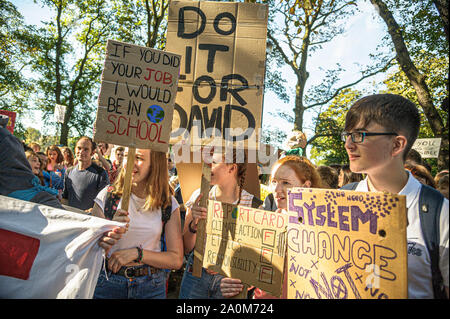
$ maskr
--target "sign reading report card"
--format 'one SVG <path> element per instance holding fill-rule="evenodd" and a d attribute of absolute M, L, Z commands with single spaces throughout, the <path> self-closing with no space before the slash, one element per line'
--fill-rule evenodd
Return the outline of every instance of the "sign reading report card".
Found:
<path fill-rule="evenodd" d="M 264 86 L 268 6 L 264 4 L 198 1 L 171 1 L 169 8 L 167 40 L 166 50 L 182 55 L 180 82 L 175 108 L 171 144 L 175 144 L 183 139 L 190 138 L 191 145 L 205 145 L 216 141 L 246 141 L 250 143 L 258 141 L 256 129 L 261 128 L 261 118 Z"/>
<path fill-rule="evenodd" d="M 208 214 L 206 230 L 207 238 L 203 261 L 203 267 L 220 273 L 229 277 L 241 279 L 244 283 L 256 286 L 276 296 L 281 296 L 284 262 L 285 258 L 287 215 L 241 206 L 237 206 L 210 200 L 208 208 Z"/>
<path fill-rule="evenodd" d="M 167 52 L 112 40 L 108 40 L 106 50 L 106 56 L 102 78 L 101 89 L 98 101 L 99 105 L 96 118 L 94 140 L 137 148 L 148 148 L 158 151 L 167 152 L 169 144 L 173 115 L 173 108 L 176 96 L 180 63 L 180 56 Z"/>
<path fill-rule="evenodd" d="M 382 193 L 359 192 L 332 190 L 293 188 L 288 194 L 289 219 L 287 240 L 288 248 L 287 266 L 288 276 L 288 298 L 293 299 L 313 298 L 318 299 L 360 299 L 407 298 L 407 273 L 406 200 L 405 196 Z"/>

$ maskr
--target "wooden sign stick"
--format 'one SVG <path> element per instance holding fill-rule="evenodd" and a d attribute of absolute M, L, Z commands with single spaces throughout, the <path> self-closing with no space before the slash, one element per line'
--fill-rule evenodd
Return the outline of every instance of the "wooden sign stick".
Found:
<path fill-rule="evenodd" d="M 247 299 L 248 291 L 248 290 L 250 287 L 249 285 L 243 282 L 242 281 L 243 289 L 239 294 L 232 297 L 229 299 Z"/>
<path fill-rule="evenodd" d="M 125 176 L 123 193 L 122 196 L 121 209 L 128 211 L 132 182 L 132 173 L 134 166 L 135 160 L 135 156 L 136 148 L 130 147 L 129 146 L 128 151 L 127 162 Z"/>
<path fill-rule="evenodd" d="M 192 274 L 195 276 L 200 278 L 202 274 L 202 268 L 204 249 L 204 242 L 206 234 L 206 221 L 203 219 L 201 219 L 198 224 L 197 229 L 196 243 L 195 244 L 194 253 L 193 270 Z M 200 199 L 199 206 L 207 208 L 208 206 L 209 191 L 210 187 L 211 173 L 211 165 L 204 162 L 202 164 L 201 193 L 204 196 Z"/>

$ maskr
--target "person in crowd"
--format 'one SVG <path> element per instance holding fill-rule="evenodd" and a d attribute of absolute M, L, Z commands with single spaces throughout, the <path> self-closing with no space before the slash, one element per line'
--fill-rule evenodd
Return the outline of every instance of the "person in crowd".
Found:
<path fill-rule="evenodd" d="M 39 157 L 34 151 L 30 150 L 29 150 L 25 152 L 26 157 L 29 163 L 31 168 L 34 175 L 38 177 L 41 185 L 45 187 L 44 177 L 41 170 L 41 163 L 39 159 Z"/>
<path fill-rule="evenodd" d="M 38 156 L 35 152 L 30 149 L 25 152 L 26 157 L 30 165 L 31 169 L 33 173 L 39 180 L 40 185 L 46 187 L 42 189 L 44 189 L 49 193 L 55 196 L 60 200 L 60 193 L 56 188 L 48 187 L 48 185 L 46 185 L 44 177 L 43 172 L 41 169 L 41 163 Z"/>
<path fill-rule="evenodd" d="M 412 162 L 407 161 L 404 166 L 417 180 L 423 184 L 436 188 L 436 184 L 430 172 L 422 165 L 416 164 Z"/>
<path fill-rule="evenodd" d="M 345 164 L 343 165 L 342 165 L 340 170 L 338 182 L 338 186 L 341 187 L 350 183 L 362 181 L 364 178 L 362 174 L 351 172 L 349 164 Z"/>
<path fill-rule="evenodd" d="M 441 178 L 446 175 L 449 175 L 449 170 L 445 169 L 447 170 L 442 170 L 435 175 L 434 180 L 436 185 L 440 184 L 439 183 L 440 178 Z"/>
<path fill-rule="evenodd" d="M 420 115 L 415 104 L 401 96 L 389 94 L 377 94 L 362 98 L 352 105 L 346 115 L 345 124 L 345 131 L 341 134 L 350 162 L 350 168 L 353 172 L 367 174 L 366 178 L 357 184 L 354 190 L 359 191 L 387 192 L 406 196 L 407 216 L 408 223 L 407 230 L 407 237 L 408 245 L 413 245 L 418 248 L 413 252 L 408 252 L 408 298 L 434 298 L 446 296 L 448 299 L 449 275 L 449 203 L 440 193 L 429 187 L 420 183 L 411 173 L 404 168 L 406 157 L 418 135 L 420 124 Z M 422 188 L 442 203 L 441 209 L 436 211 L 435 216 L 439 216 L 439 220 L 431 230 L 435 234 L 440 234 L 436 243 L 437 250 L 430 251 L 427 239 L 436 236 L 430 233 L 425 239 L 423 232 L 426 228 L 422 228 L 420 214 L 424 214 L 423 205 L 419 208 L 419 203 L 422 196 Z M 429 256 L 435 256 L 439 257 L 433 263 Z M 432 212 L 426 212 L 431 216 Z M 418 254 L 417 249 L 421 250 Z"/>
<path fill-rule="evenodd" d="M 0 195 L 7 196 L 36 203 L 38 203 L 57 208 L 62 208 L 61 204 L 55 196 L 49 193 L 45 187 L 41 185 L 38 177 L 33 174 L 30 164 L 26 157 L 22 143 L 6 129 L 0 125 Z"/>
<path fill-rule="evenodd" d="M 103 157 L 109 161 L 111 160 L 111 153 L 114 146 L 115 145 L 101 142 L 99 143 L 98 144 L 99 150 L 100 150 Z"/>
<path fill-rule="evenodd" d="M 339 178 L 338 171 L 331 167 L 326 165 L 321 165 L 317 167 L 317 170 L 322 179 L 323 185 L 326 188 L 333 189 L 337 189 L 339 186 Z"/>
<path fill-rule="evenodd" d="M 274 196 L 275 204 L 277 208 L 276 211 L 283 214 L 287 214 L 287 189 L 294 187 L 319 188 L 324 188 L 321 177 L 314 165 L 309 160 L 304 157 L 290 155 L 279 159 L 273 166 L 271 173 L 270 181 Z M 221 290 L 224 297 L 232 297 L 238 294 L 242 291 L 243 287 L 241 280 L 233 278 L 224 278 L 221 283 Z M 253 298 L 258 299 L 269 299 L 276 298 L 264 291 L 256 287 L 253 291 Z M 285 269 L 285 277 L 283 283 L 282 299 L 287 299 L 287 269 Z"/>
<path fill-rule="evenodd" d="M 70 149 L 71 148 L 66 146 L 62 148 L 62 152 L 64 159 L 63 165 L 66 170 L 71 167 L 75 165 L 75 159 L 72 150 Z"/>
<path fill-rule="evenodd" d="M 32 150 L 36 153 L 40 152 L 41 151 L 41 147 L 38 143 L 34 142 L 31 142 L 33 143 L 29 143 L 31 144 L 29 145 Z"/>
<path fill-rule="evenodd" d="M 46 152 L 48 160 L 46 170 L 50 172 L 51 171 L 55 172 L 60 171 L 64 168 L 63 167 L 64 158 L 60 149 L 57 145 L 53 145 L 49 147 L 48 147 Z"/>
<path fill-rule="evenodd" d="M 185 204 L 187 211 L 184 224 L 183 236 L 184 248 L 185 254 L 189 254 L 180 288 L 179 299 L 196 299 L 200 298 L 215 299 L 223 298 L 220 286 L 223 276 L 202 268 L 201 278 L 196 277 L 192 274 L 193 268 L 193 252 L 196 240 L 197 225 L 200 219 L 206 219 L 207 215 L 207 209 L 199 206 L 199 202 L 202 196 L 200 189 L 196 189 Z M 226 162 L 226 154 L 215 152 L 212 157 L 211 178 L 210 182 L 212 187 L 209 193 L 209 199 L 232 204 L 247 206 L 258 206 L 263 202 L 254 200 L 254 196 L 246 191 L 243 187 L 245 180 L 247 164 L 246 155 L 243 150 L 234 150 L 231 164 Z M 241 157 L 239 153 L 245 156 Z"/>
<path fill-rule="evenodd" d="M 405 161 L 406 162 L 411 162 L 418 165 L 423 165 L 423 161 L 422 157 L 418 151 L 414 149 L 410 149 L 407 154 Z"/>
<path fill-rule="evenodd" d="M 46 186 L 52 188 L 63 191 L 62 190 L 64 187 L 64 181 L 65 169 L 63 165 L 64 158 L 58 146 L 54 145 L 48 147 L 46 152 L 47 158 L 47 164 L 44 170 L 43 169 L 43 174 Z"/>
<path fill-rule="evenodd" d="M 267 196 L 271 193 L 269 186 L 267 185 L 269 177 L 270 177 L 269 174 L 263 174 L 262 171 L 262 165 L 258 163 L 257 166 L 258 173 L 258 177 L 260 184 L 260 198 L 263 202 Z"/>
<path fill-rule="evenodd" d="M 167 159 L 168 163 L 169 175 L 171 177 L 176 176 L 178 175 L 177 170 L 175 164 L 170 156 L 168 156 Z"/>
<path fill-rule="evenodd" d="M 110 248 L 106 264 L 106 269 L 100 274 L 94 294 L 94 298 L 102 299 L 153 298 L 166 298 L 166 276 L 163 269 L 177 269 L 182 266 L 183 258 L 183 251 L 179 209 L 169 184 L 167 162 L 165 153 L 153 151 L 146 149 L 137 149 L 132 178 L 131 192 L 128 210 L 117 209 L 113 218 L 122 216 L 122 220 L 128 223 L 128 230 L 117 243 Z M 116 196 L 121 199 L 113 205 L 121 206 L 125 180 L 125 170 L 121 170 L 119 176 L 111 187 L 106 187 L 97 195 L 92 213 L 95 216 L 103 218 L 107 217 L 108 200 L 109 196 Z M 161 235 L 164 230 L 166 251 L 161 251 Z M 161 222 L 163 217 L 168 212 L 168 220 Z"/>
<path fill-rule="evenodd" d="M 174 191 L 174 195 L 177 201 L 180 206 L 180 215 L 183 227 L 185 218 L 186 212 L 186 210 L 182 196 L 181 190 L 181 186 L 179 181 L 179 177 L 177 175 L 175 176 L 171 176 L 169 180 L 170 185 Z M 169 175 L 170 176 L 170 172 Z"/>
<path fill-rule="evenodd" d="M 110 183 L 114 183 L 115 180 L 119 174 L 122 166 L 124 155 L 125 148 L 121 146 L 120 146 L 116 148 L 114 152 L 115 156 L 114 160 L 112 162 L 111 169 L 109 172 Z"/>
<path fill-rule="evenodd" d="M 94 163 L 93 164 L 92 157 L 96 148 L 95 142 L 90 138 L 86 136 L 83 136 L 76 142 L 75 153 L 77 160 L 77 165 L 70 168 L 67 171 L 64 178 L 64 189 L 62 195 L 62 200 L 63 204 L 83 210 L 88 210 L 92 208 L 94 204 L 94 200 L 99 192 L 109 183 L 108 173 L 102 168 Z"/>
<path fill-rule="evenodd" d="M 448 174 L 444 175 L 440 178 L 439 179 L 436 185 L 436 189 L 440 191 L 443 195 L 445 198 L 449 199 L 449 174 L 447 173 Z"/>
<path fill-rule="evenodd" d="M 39 160 L 41 164 L 40 169 L 42 172 L 46 169 L 47 165 L 48 159 L 45 153 L 41 152 L 36 152 L 36 153 L 38 156 Z"/>
<path fill-rule="evenodd" d="M 108 150 L 109 146 L 108 143 L 99 143 L 97 146 L 93 155 L 93 159 L 96 163 L 97 165 L 102 166 L 108 173 L 111 169 L 112 164 L 111 162 L 108 158 Z"/>

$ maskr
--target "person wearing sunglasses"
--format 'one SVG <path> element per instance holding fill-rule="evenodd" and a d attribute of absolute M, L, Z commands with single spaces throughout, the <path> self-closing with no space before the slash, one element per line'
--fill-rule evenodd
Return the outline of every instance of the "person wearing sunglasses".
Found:
<path fill-rule="evenodd" d="M 422 223 L 423 205 L 419 205 L 423 193 L 421 188 L 428 188 L 423 185 L 408 171 L 404 167 L 406 156 L 417 138 L 420 126 L 420 115 L 415 104 L 399 95 L 387 94 L 378 94 L 365 97 L 353 104 L 346 115 L 345 130 L 341 136 L 347 152 L 351 171 L 355 173 L 364 173 L 368 177 L 350 187 L 345 187 L 341 189 L 352 189 L 357 191 L 388 192 L 406 196 L 407 216 L 408 221 L 407 232 L 408 245 L 418 249 L 408 251 L 408 298 L 448 298 L 449 276 L 449 201 L 432 188 L 426 191 L 443 204 L 435 209 L 436 222 L 430 230 L 426 228 L 432 235 L 437 234 L 436 245 L 429 246 Z M 426 247 L 437 247 L 429 249 Z"/>

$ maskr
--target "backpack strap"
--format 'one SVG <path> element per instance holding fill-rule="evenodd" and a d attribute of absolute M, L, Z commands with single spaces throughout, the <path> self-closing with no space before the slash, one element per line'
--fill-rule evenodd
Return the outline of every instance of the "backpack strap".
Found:
<path fill-rule="evenodd" d="M 264 209 L 270 211 L 276 211 L 276 204 L 274 202 L 274 198 L 273 193 L 269 193 L 266 197 L 264 201 Z"/>
<path fill-rule="evenodd" d="M 341 187 L 340 190 L 355 190 L 357 187 L 359 183 L 360 182 L 354 182 L 347 184 Z"/>
<path fill-rule="evenodd" d="M 259 208 L 263 203 L 264 202 L 255 196 L 253 196 L 251 206 L 253 208 Z"/>
<path fill-rule="evenodd" d="M 104 207 L 104 214 L 107 219 L 112 220 L 113 217 L 118 208 L 118 207 L 120 200 L 120 196 L 112 193 L 113 189 L 114 188 L 110 185 L 107 190 L 107 194 Z"/>
<path fill-rule="evenodd" d="M 426 185 L 422 185 L 419 197 L 419 214 L 421 227 L 425 243 L 429 253 L 431 262 L 432 281 L 434 296 L 435 299 L 446 299 L 446 295 L 443 283 L 443 279 L 439 267 L 439 254 L 440 232 L 440 216 L 444 198 L 442 194 L 433 188 Z"/>
<path fill-rule="evenodd" d="M 167 248 L 165 238 L 165 227 L 166 223 L 170 220 L 172 210 L 172 206 L 170 205 L 169 205 L 165 208 L 161 208 L 162 217 L 161 215 L 162 223 L 161 243 L 161 251 L 167 251 Z"/>

